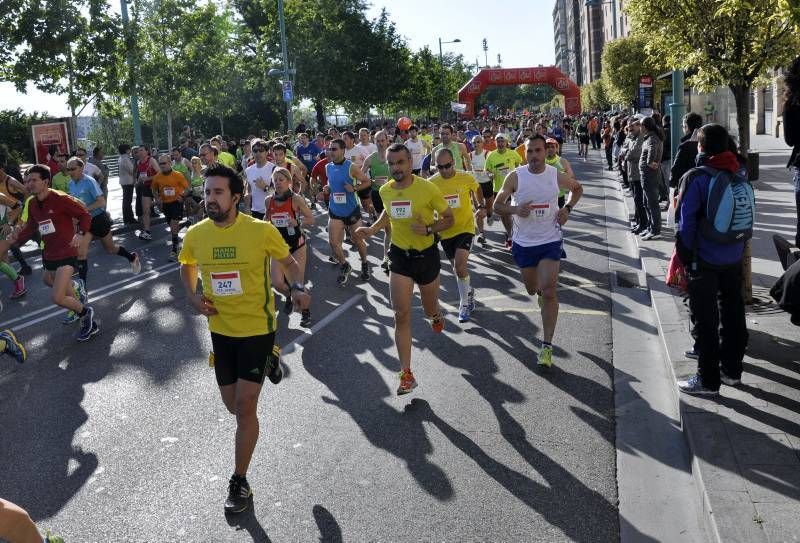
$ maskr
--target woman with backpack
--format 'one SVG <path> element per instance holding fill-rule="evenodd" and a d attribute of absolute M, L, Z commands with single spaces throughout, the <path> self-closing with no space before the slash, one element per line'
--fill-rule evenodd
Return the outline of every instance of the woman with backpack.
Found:
<path fill-rule="evenodd" d="M 783 80 L 785 81 L 783 113 L 784 137 L 787 144 L 794 147 L 786 168 L 792 168 L 796 207 L 796 229 L 795 246 L 800 247 L 800 56 L 793 61 Z"/>
<path fill-rule="evenodd" d="M 649 231 L 639 238 L 643 240 L 659 239 L 661 229 L 661 212 L 659 204 L 660 165 L 663 149 L 663 131 L 652 117 L 645 117 L 641 123 L 641 128 L 644 138 L 639 163 L 639 170 L 644 198 L 644 208 L 648 219 Z"/>

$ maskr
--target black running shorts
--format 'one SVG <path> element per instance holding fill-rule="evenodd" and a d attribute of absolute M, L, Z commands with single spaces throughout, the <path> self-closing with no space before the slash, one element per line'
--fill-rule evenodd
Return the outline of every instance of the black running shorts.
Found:
<path fill-rule="evenodd" d="M 225 386 L 235 384 L 238 379 L 262 384 L 266 376 L 268 359 L 273 350 L 275 333 L 255 336 L 241 337 L 233 337 L 211 332 L 216 380 L 219 386 Z"/>

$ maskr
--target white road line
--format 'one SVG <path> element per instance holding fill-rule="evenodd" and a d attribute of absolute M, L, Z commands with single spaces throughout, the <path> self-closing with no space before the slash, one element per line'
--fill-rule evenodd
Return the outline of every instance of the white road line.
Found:
<path fill-rule="evenodd" d="M 295 352 L 307 339 L 321 330 L 359 301 L 366 295 L 363 292 L 355 295 L 334 310 L 317 323 L 309 330 L 297 338 L 281 348 L 281 356 L 287 355 Z"/>
<path fill-rule="evenodd" d="M 94 290 L 90 298 L 90 302 L 98 301 L 132 287 L 138 286 L 148 281 L 178 270 L 180 268 L 175 264 L 167 264 L 154 269 L 140 275 L 137 275 L 132 282 L 130 278 L 116 282 L 101 288 L 97 291 L 107 290 L 104 294 L 96 295 Z M 12 326 L 15 331 L 21 330 L 63 313 L 64 309 L 54 305 L 37 310 L 0 324 L 0 329 L 10 328 L 13 323 L 21 322 L 23 323 Z M 45 314 L 37 318 L 30 318 L 45 312 Z"/>

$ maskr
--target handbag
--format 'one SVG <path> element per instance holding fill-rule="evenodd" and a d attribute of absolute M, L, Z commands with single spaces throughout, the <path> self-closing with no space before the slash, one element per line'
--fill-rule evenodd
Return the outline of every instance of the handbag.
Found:
<path fill-rule="evenodd" d="M 679 256 L 676 248 L 674 248 L 670 259 L 666 277 L 666 284 L 681 291 L 686 291 L 688 288 L 688 278 L 684 264 Z"/>

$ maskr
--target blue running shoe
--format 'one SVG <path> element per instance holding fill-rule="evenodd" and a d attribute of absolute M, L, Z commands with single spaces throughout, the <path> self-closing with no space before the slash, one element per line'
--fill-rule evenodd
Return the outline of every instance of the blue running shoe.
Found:
<path fill-rule="evenodd" d="M 94 310 L 89 306 L 84 306 L 87 311 L 86 315 L 81 318 L 81 326 L 77 338 L 78 341 L 86 341 L 99 332 L 99 327 L 93 318 L 94 314 Z"/>

